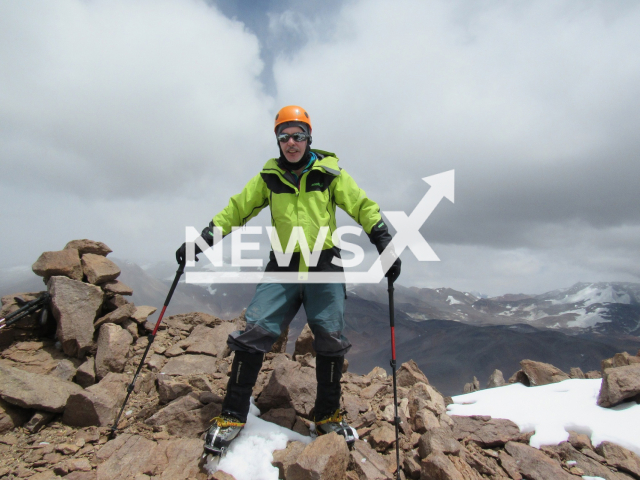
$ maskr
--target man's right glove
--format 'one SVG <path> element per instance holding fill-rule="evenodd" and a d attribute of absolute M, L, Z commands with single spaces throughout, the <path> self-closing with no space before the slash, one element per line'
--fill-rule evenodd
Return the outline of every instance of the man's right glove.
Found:
<path fill-rule="evenodd" d="M 392 238 L 384 221 L 380 220 L 371 230 L 371 233 L 368 234 L 370 241 L 375 245 L 380 255 L 384 251 L 392 239 Z M 397 257 L 396 259 L 385 275 L 387 278 L 391 279 L 392 283 L 396 281 L 400 274 L 401 270 L 401 260 Z"/>

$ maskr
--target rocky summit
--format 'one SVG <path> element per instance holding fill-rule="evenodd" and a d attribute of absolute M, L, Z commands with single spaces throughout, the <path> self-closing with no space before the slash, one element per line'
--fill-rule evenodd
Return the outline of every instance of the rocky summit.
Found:
<path fill-rule="evenodd" d="M 244 316 L 227 321 L 199 311 L 165 318 L 154 340 L 113 439 L 108 434 L 155 326 L 146 321 L 155 307 L 135 306 L 124 297 L 132 290 L 117 280 L 119 267 L 106 259 L 110 249 L 100 242 L 81 240 L 70 242 L 62 252 L 47 252 L 34 265 L 34 271 L 46 280 L 52 324 L 43 326 L 34 315 L 0 331 L 0 478 L 67 479 L 73 480 L 116 479 L 234 479 L 226 471 L 208 472 L 202 462 L 202 436 L 212 417 L 220 413 L 233 355 L 225 343 L 230 332 L 244 328 Z M 640 457 L 609 441 L 593 446 L 588 437 L 574 432 L 561 445 L 536 449 L 527 444 L 532 432 L 524 434 L 509 420 L 486 417 L 459 417 L 447 415 L 448 402 L 412 360 L 398 367 L 400 478 L 429 480 L 568 479 L 589 476 L 615 480 L 640 479 Z M 396 478 L 396 442 L 392 378 L 377 366 L 364 376 L 345 371 L 342 382 L 342 403 L 347 419 L 360 435 L 351 451 L 337 434 L 323 436 L 310 443 L 293 442 L 273 453 L 273 464 L 282 480 L 379 480 Z M 286 334 L 267 356 L 253 393 L 262 419 L 309 436 L 316 386 L 311 332 L 306 328 L 297 339 L 294 355 L 286 354 Z M 584 374 L 577 367 L 568 374 L 551 365 L 524 359 L 509 381 L 535 386 L 588 376 L 603 376 L 598 403 L 605 408 L 640 399 L 640 357 L 623 353 L 602 361 L 602 372 Z M 41 292 L 3 296 L 0 316 L 4 317 Z M 506 384 L 503 374 L 496 369 L 487 383 L 488 389 Z M 471 391 L 481 388 L 477 379 L 466 388 Z"/>

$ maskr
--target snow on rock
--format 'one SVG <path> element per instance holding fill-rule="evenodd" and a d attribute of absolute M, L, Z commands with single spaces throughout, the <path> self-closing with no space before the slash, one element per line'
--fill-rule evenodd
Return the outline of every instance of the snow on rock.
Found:
<path fill-rule="evenodd" d="M 535 432 L 530 441 L 530 445 L 539 448 L 543 445 L 556 445 L 569 439 L 569 430 L 588 435 L 595 446 L 604 441 L 610 441 L 626 448 L 640 455 L 640 435 L 628 425 L 640 425 L 640 405 L 627 403 L 611 408 L 603 408 L 596 405 L 602 379 L 571 379 L 557 383 L 535 387 L 527 387 L 521 384 L 514 384 L 453 397 L 454 404 L 448 406 L 448 414 L 465 416 L 482 415 L 510 420 L 517 424 L 522 432 Z"/>

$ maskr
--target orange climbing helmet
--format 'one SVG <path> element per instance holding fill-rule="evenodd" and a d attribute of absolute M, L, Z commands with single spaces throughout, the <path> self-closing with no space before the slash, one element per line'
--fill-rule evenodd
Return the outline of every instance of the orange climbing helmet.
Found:
<path fill-rule="evenodd" d="M 292 105 L 283 107 L 276 115 L 275 120 L 274 130 L 277 134 L 278 125 L 288 122 L 300 122 L 304 123 L 308 125 L 309 130 L 308 134 L 312 134 L 312 127 L 309 115 L 302 107 Z"/>

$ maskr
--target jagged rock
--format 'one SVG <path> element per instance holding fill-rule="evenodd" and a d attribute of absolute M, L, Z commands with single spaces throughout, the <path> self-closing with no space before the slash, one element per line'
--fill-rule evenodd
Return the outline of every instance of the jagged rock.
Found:
<path fill-rule="evenodd" d="M 511 376 L 507 382 L 508 384 L 519 383 L 520 383 L 526 386 L 530 386 L 531 385 L 529 379 L 526 374 L 522 370 L 518 370 Z"/>
<path fill-rule="evenodd" d="M 418 454 L 413 450 L 404 456 L 402 468 L 408 478 L 415 480 L 419 480 L 421 475 L 421 460 Z"/>
<path fill-rule="evenodd" d="M 103 291 L 98 287 L 61 276 L 53 276 L 48 283 L 48 290 L 51 296 L 51 308 L 57 323 L 57 336 L 62 345 L 65 355 L 82 357 L 93 344 L 94 322 L 102 304 L 103 298 Z"/>
<path fill-rule="evenodd" d="M 585 379 L 585 375 L 581 369 L 576 367 L 572 367 L 569 373 L 569 377 L 573 379 Z"/>
<path fill-rule="evenodd" d="M 209 426 L 212 418 L 220 414 L 221 410 L 221 403 L 211 403 L 204 405 L 200 402 L 198 393 L 191 393 L 175 400 L 146 420 L 145 423 L 152 426 L 165 426 L 168 433 L 175 436 L 196 438 L 206 430 Z"/>
<path fill-rule="evenodd" d="M 296 462 L 299 456 L 305 448 L 307 444 L 297 441 L 292 442 L 289 442 L 286 448 L 281 450 L 277 450 L 273 452 L 273 458 L 272 465 L 277 468 L 278 468 L 279 474 L 278 478 L 285 479 L 285 473 L 290 466 Z"/>
<path fill-rule="evenodd" d="M 158 391 L 160 404 L 166 404 L 176 399 L 193 391 L 193 387 L 187 382 L 183 380 L 172 380 L 172 377 L 165 375 L 158 375 Z"/>
<path fill-rule="evenodd" d="M 60 379 L 68 381 L 72 381 L 75 375 L 77 370 L 75 366 L 71 361 L 67 359 L 62 359 L 51 373 L 51 374 Z"/>
<path fill-rule="evenodd" d="M 606 459 L 608 464 L 633 475 L 637 478 L 640 478 L 640 457 L 633 452 L 621 446 L 608 442 L 603 442 L 596 447 L 596 452 Z"/>
<path fill-rule="evenodd" d="M 138 306 L 130 317 L 139 324 L 144 325 L 144 324 L 149 316 L 156 312 L 157 308 L 149 306 Z"/>
<path fill-rule="evenodd" d="M 358 396 L 350 394 L 344 393 L 342 399 L 342 404 L 347 413 L 348 420 L 355 421 L 360 415 L 360 413 L 366 412 L 370 407 L 369 403 L 363 399 Z"/>
<path fill-rule="evenodd" d="M 446 409 L 443 397 L 431 386 L 418 381 L 411 389 L 408 396 L 409 420 L 414 431 L 421 434 L 432 428 L 440 427 L 440 423 L 437 417 L 446 413 Z"/>
<path fill-rule="evenodd" d="M 36 412 L 31 418 L 24 426 L 28 431 L 32 433 L 36 433 L 49 423 L 55 418 L 56 414 L 51 412 Z"/>
<path fill-rule="evenodd" d="M 480 387 L 478 379 L 474 376 L 473 378 L 473 382 L 468 383 L 464 385 L 463 392 L 465 394 L 480 390 L 479 386 Z"/>
<path fill-rule="evenodd" d="M 503 374 L 500 370 L 496 369 L 494 371 L 489 378 L 489 379 L 486 386 L 487 389 L 491 388 L 500 387 L 505 385 L 505 381 L 503 375 Z"/>
<path fill-rule="evenodd" d="M 198 325 L 202 325 L 210 327 L 214 327 L 219 324 L 223 323 L 223 321 L 209 314 L 201 312 L 190 312 L 190 313 L 174 315 L 163 320 L 163 326 L 170 328 L 174 328 L 189 333 Z"/>
<path fill-rule="evenodd" d="M 268 383 L 264 388 L 257 402 L 257 406 L 262 412 L 275 408 L 294 408 L 299 415 L 308 416 L 314 406 L 317 386 L 314 369 L 302 366 L 298 363 L 284 357 L 275 367 Z"/>
<path fill-rule="evenodd" d="M 78 250 L 79 254 L 82 255 L 88 253 L 105 256 L 112 252 L 112 251 L 108 246 L 101 242 L 94 241 L 86 239 L 81 239 L 77 240 L 73 240 L 67 243 L 63 250 L 72 249 Z"/>
<path fill-rule="evenodd" d="M 100 284 L 101 287 L 106 294 L 110 296 L 120 295 L 125 296 L 131 296 L 133 293 L 133 289 L 122 282 L 118 280 L 110 280 Z"/>
<path fill-rule="evenodd" d="M 145 364 L 150 368 L 152 372 L 156 372 L 160 371 L 167 361 L 167 359 L 162 355 L 156 354 L 146 357 Z"/>
<path fill-rule="evenodd" d="M 82 390 L 79 386 L 71 382 L 65 381 L 52 376 L 32 373 L 13 368 L 0 365 L 0 397 L 7 402 L 20 407 L 59 413 L 64 410 L 70 395 Z"/>
<path fill-rule="evenodd" d="M 610 359 L 603 360 L 603 366 L 606 365 L 606 368 L 603 367 L 603 371 L 607 368 L 614 368 L 636 364 L 640 363 L 640 356 L 632 356 L 627 352 L 623 352 L 621 353 L 617 353 Z"/>
<path fill-rule="evenodd" d="M 569 437 L 567 441 L 575 448 L 579 450 L 586 448 L 593 450 L 593 446 L 590 439 L 588 435 L 576 433 L 577 432 L 569 431 Z"/>
<path fill-rule="evenodd" d="M 293 355 L 293 358 L 296 359 L 298 355 L 302 356 L 307 353 L 311 353 L 315 357 L 316 353 L 313 347 L 314 336 L 308 324 L 305 324 L 304 328 L 298 337 L 295 343 L 295 347 Z"/>
<path fill-rule="evenodd" d="M 94 328 L 96 329 L 100 328 L 104 324 L 109 323 L 116 324 L 120 324 L 131 317 L 135 311 L 136 307 L 132 304 L 128 303 L 105 315 L 94 322 Z"/>
<path fill-rule="evenodd" d="M 569 376 L 556 367 L 546 363 L 529 360 L 522 360 L 520 363 L 522 370 L 529 380 L 531 386 L 537 386 L 555 383 L 569 379 Z"/>
<path fill-rule="evenodd" d="M 310 444 L 305 447 L 298 457 L 297 461 L 288 467 L 286 471 L 286 480 L 292 480 L 325 479 L 340 480 L 344 479 L 350 456 L 349 451 L 344 438 L 333 432 L 320 437 Z"/>
<path fill-rule="evenodd" d="M 81 427 L 110 425 L 114 421 L 118 408 L 120 408 L 126 394 L 126 386 L 129 382 L 127 376 L 123 374 L 109 373 L 98 383 L 70 396 L 67 406 L 63 415 L 62 421 L 68 425 Z"/>
<path fill-rule="evenodd" d="M 381 426 L 376 428 L 371 431 L 369 437 L 370 443 L 377 451 L 382 452 L 386 451 L 390 447 L 394 444 L 396 440 L 395 433 L 395 428 L 388 424 L 389 423 L 384 422 Z"/>
<path fill-rule="evenodd" d="M 161 372 L 167 375 L 180 375 L 182 376 L 196 374 L 205 374 L 210 375 L 217 372 L 216 359 L 208 355 L 183 355 L 181 356 L 172 358 L 162 367 Z"/>
<path fill-rule="evenodd" d="M 138 324 L 132 320 L 130 319 L 126 319 L 121 325 L 123 329 L 127 330 L 132 336 L 134 340 L 138 339 L 140 335 L 139 336 Z"/>
<path fill-rule="evenodd" d="M 445 454 L 438 452 L 434 452 L 426 458 L 422 460 L 421 465 L 422 466 L 420 478 L 428 479 L 447 480 L 466 480 L 451 461 Z"/>
<path fill-rule="evenodd" d="M 450 428 L 444 427 L 430 429 L 422 435 L 418 443 L 418 451 L 420 458 L 425 458 L 434 452 L 440 452 L 446 454 L 459 455 L 461 446 L 454 436 Z"/>
<path fill-rule="evenodd" d="M 521 441 L 524 437 L 517 425 L 509 420 L 503 419 L 493 419 L 487 416 L 451 416 L 454 423 L 453 436 L 458 440 L 466 439 L 474 442 L 483 448 L 489 448 L 501 446 L 511 441 Z"/>
<path fill-rule="evenodd" d="M 104 377 L 110 372 L 120 373 L 123 372 L 129 351 L 129 347 L 133 341 L 131 334 L 117 325 L 109 323 L 101 326 L 98 338 L 95 365 L 96 375 L 99 380 Z"/>
<path fill-rule="evenodd" d="M 99 464 L 97 468 L 97 480 L 125 480 L 134 479 L 139 474 L 144 474 L 157 479 L 175 480 L 200 478 L 201 470 L 199 465 L 202 452 L 202 440 L 198 439 L 182 438 L 161 441 L 157 443 L 138 435 L 122 434 L 104 445 L 97 453 L 96 457 Z"/>
<path fill-rule="evenodd" d="M 602 376 L 601 372 L 597 371 L 593 370 L 595 371 L 590 371 L 585 374 L 585 378 L 588 379 L 598 379 L 602 378 Z"/>
<path fill-rule="evenodd" d="M 122 295 L 117 294 L 112 296 L 107 295 L 102 308 L 102 313 L 109 313 L 116 310 L 121 307 L 129 303 Z"/>
<path fill-rule="evenodd" d="M 16 427 L 22 426 L 26 422 L 29 420 L 30 415 L 28 411 L 10 404 L 0 399 L 0 435 Z"/>
<path fill-rule="evenodd" d="M 640 364 L 633 364 L 604 370 L 603 378 L 598 398 L 598 405 L 604 407 L 610 407 L 618 404 L 627 399 L 640 395 Z"/>
<path fill-rule="evenodd" d="M 369 384 L 373 381 L 378 380 L 382 381 L 386 379 L 388 376 L 386 372 L 382 367 L 376 366 L 369 373 L 365 375 L 365 378 L 370 380 Z M 422 382 L 427 384 L 429 383 L 427 382 Z"/>
<path fill-rule="evenodd" d="M 370 410 L 366 414 L 359 416 L 355 419 L 353 421 L 351 425 L 353 428 L 360 429 L 368 427 L 372 425 L 377 419 L 376 415 L 374 411 Z"/>
<path fill-rule="evenodd" d="M 89 253 L 82 255 L 81 261 L 84 275 L 89 283 L 96 285 L 112 280 L 115 280 L 120 275 L 121 271 L 119 267 L 115 263 L 103 256 Z"/>
<path fill-rule="evenodd" d="M 292 429 L 296 422 L 297 418 L 296 411 L 292 408 L 275 408 L 277 409 L 272 409 L 265 413 L 259 417 L 264 420 L 278 425 L 288 429 Z"/>
<path fill-rule="evenodd" d="M 415 361 L 410 360 L 401 365 L 397 372 L 397 385 L 400 387 L 410 387 L 419 382 L 429 385 L 429 381 L 422 371 L 419 368 Z"/>
<path fill-rule="evenodd" d="M 6 349 L 2 353 L 4 359 L 11 360 L 16 368 L 33 373 L 46 374 L 51 374 L 57 367 L 60 362 L 65 359 L 65 355 L 54 348 L 49 342 L 43 341 L 28 341 L 26 342 L 19 342 Z"/>
<path fill-rule="evenodd" d="M 356 440 L 350 452 L 350 470 L 354 471 L 359 479 L 370 480 L 394 480 L 395 462 L 392 466 L 388 460 L 373 449 L 368 443 L 361 440 Z"/>
<path fill-rule="evenodd" d="M 532 480 L 573 480 L 575 477 L 563 470 L 560 464 L 549 457 L 539 450 L 526 444 L 510 441 L 505 444 L 505 449 L 514 459 L 518 466 L 520 472 L 524 478 Z"/>
<path fill-rule="evenodd" d="M 270 353 L 285 353 L 287 345 L 289 330 L 289 326 L 281 333 L 276 341 L 272 346 Z"/>
<path fill-rule="evenodd" d="M 75 377 L 75 382 L 82 387 L 86 388 L 96 383 L 95 365 L 95 361 L 94 357 L 88 357 L 86 361 L 77 369 Z"/>
<path fill-rule="evenodd" d="M 316 367 L 316 357 L 315 357 L 310 353 L 308 353 L 303 356 L 298 356 L 296 357 L 296 361 L 300 363 L 303 366 L 314 368 Z"/>
<path fill-rule="evenodd" d="M 518 465 L 514 458 L 509 455 L 506 451 L 502 450 L 498 453 L 499 457 L 499 461 L 501 466 L 509 476 L 513 480 L 522 480 L 522 476 L 520 473 Z"/>
<path fill-rule="evenodd" d="M 67 250 L 44 252 L 32 266 L 32 270 L 35 274 L 44 278 L 45 284 L 52 276 L 63 276 L 74 280 L 81 281 L 83 277 L 83 273 L 79 255 L 77 250 L 71 249 Z"/>
<path fill-rule="evenodd" d="M 583 472 L 582 475 L 605 478 L 609 480 L 629 480 L 630 477 L 619 472 L 614 472 L 604 465 L 607 461 L 601 457 L 599 461 L 586 454 L 589 453 L 599 457 L 599 456 L 589 449 L 583 451 L 567 442 L 563 442 L 556 446 L 550 446 L 544 447 L 552 450 L 564 462 L 572 461 L 575 462 L 575 466 Z"/>
<path fill-rule="evenodd" d="M 385 389 L 385 385 L 379 383 L 375 383 L 365 388 L 360 391 L 360 395 L 362 398 L 369 399 L 373 399 L 381 390 Z"/>

